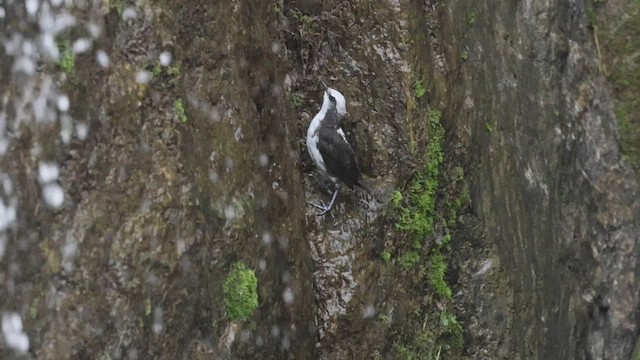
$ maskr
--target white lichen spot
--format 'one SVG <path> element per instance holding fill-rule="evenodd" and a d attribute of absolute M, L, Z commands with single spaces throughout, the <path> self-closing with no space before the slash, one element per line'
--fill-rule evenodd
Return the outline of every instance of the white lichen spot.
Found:
<path fill-rule="evenodd" d="M 2 187 L 5 193 L 5 194 L 10 195 L 13 191 L 13 184 L 11 180 L 8 176 L 7 176 L 2 179 Z"/>
<path fill-rule="evenodd" d="M 233 159 L 229 158 L 226 158 L 225 161 L 225 167 L 227 171 L 228 172 L 234 169 L 234 163 Z"/>
<path fill-rule="evenodd" d="M 291 341 L 289 337 L 285 334 L 282 339 L 281 344 L 283 349 L 287 350 L 289 349 L 291 345 Z"/>
<path fill-rule="evenodd" d="M 239 325 L 233 322 L 229 322 L 225 331 L 218 341 L 218 347 L 223 348 L 230 349 L 232 344 L 235 340 L 236 335 L 239 329 Z"/>
<path fill-rule="evenodd" d="M 273 324 L 270 330 L 270 335 L 274 338 L 276 338 L 280 336 L 280 330 L 279 326 Z"/>
<path fill-rule="evenodd" d="M 374 317 L 376 314 L 377 313 L 374 305 L 373 304 L 369 304 L 365 306 L 362 313 L 364 318 L 366 319 Z"/>
<path fill-rule="evenodd" d="M 88 127 L 87 123 L 83 122 L 80 122 L 76 124 L 76 135 L 80 140 L 84 140 L 87 138 L 88 134 Z"/>
<path fill-rule="evenodd" d="M 532 169 L 528 166 L 524 173 L 525 177 L 531 187 L 535 185 L 535 182 Z"/>
<path fill-rule="evenodd" d="M 155 335 L 159 335 L 163 330 L 163 311 L 160 307 L 156 307 L 154 310 L 153 321 L 152 329 Z"/>
<path fill-rule="evenodd" d="M 41 183 L 46 184 L 54 181 L 58 179 L 59 173 L 59 169 L 58 165 L 54 162 L 39 162 L 39 179 Z"/>
<path fill-rule="evenodd" d="M 295 295 L 294 297 L 293 292 L 290 288 L 286 288 L 282 293 L 282 300 L 284 300 L 285 304 L 289 304 L 289 305 L 293 303 L 293 300 L 295 300 Z"/>
<path fill-rule="evenodd" d="M 86 38 L 83 38 L 76 40 L 73 44 L 72 48 L 74 53 L 77 54 L 81 54 L 86 52 L 90 49 L 92 44 L 90 40 Z"/>
<path fill-rule="evenodd" d="M 68 13 L 62 13 L 54 17 L 53 33 L 56 34 L 61 32 L 75 25 L 76 23 L 76 18 L 72 15 Z"/>
<path fill-rule="evenodd" d="M 2 260 L 6 250 L 7 239 L 5 235 L 0 235 L 0 260 Z"/>
<path fill-rule="evenodd" d="M 269 245 L 273 240 L 272 235 L 270 232 L 266 231 L 262 233 L 261 239 L 262 237 L 262 243 L 265 245 Z"/>
<path fill-rule="evenodd" d="M 171 63 L 172 59 L 172 55 L 170 52 L 166 51 L 160 54 L 159 59 L 161 65 L 166 67 L 167 66 Z"/>
<path fill-rule="evenodd" d="M 54 38 L 53 33 L 44 33 L 41 38 L 41 45 L 44 50 L 45 55 L 54 60 L 59 60 L 59 50 Z"/>
<path fill-rule="evenodd" d="M 73 129 L 73 125 L 72 118 L 67 114 L 63 114 L 65 115 L 61 116 L 60 123 L 60 135 L 62 140 L 64 144 L 69 144 L 71 140 Z"/>
<path fill-rule="evenodd" d="M 469 92 L 468 92 L 465 94 L 465 98 L 463 104 L 463 108 L 466 109 L 471 109 L 475 107 L 474 101 Z"/>
<path fill-rule="evenodd" d="M 98 63 L 101 67 L 106 68 L 109 66 L 110 62 L 110 61 L 109 57 L 106 52 L 102 50 L 98 50 L 96 54 L 96 58 Z"/>
<path fill-rule="evenodd" d="M 30 58 L 26 57 L 18 57 L 14 63 L 12 71 L 16 73 L 23 73 L 27 75 L 33 75 L 35 72 L 35 64 Z"/>
<path fill-rule="evenodd" d="M 29 15 L 33 16 L 36 15 L 37 12 L 39 7 L 39 0 L 26 0 L 25 3 L 25 7 Z"/>
<path fill-rule="evenodd" d="M 27 352 L 29 348 L 29 337 L 24 333 L 22 321 L 20 315 L 17 313 L 3 313 L 2 318 L 2 331 L 5 339 L 5 343 L 8 347 L 13 349 L 17 352 L 22 354 Z"/>
<path fill-rule="evenodd" d="M 264 346 L 264 341 L 262 337 L 261 336 L 257 336 L 255 342 L 255 343 L 257 347 L 261 347 Z"/>
<path fill-rule="evenodd" d="M 249 330 L 242 330 L 240 334 L 240 341 L 244 343 L 250 340 L 252 335 L 252 332 Z"/>
<path fill-rule="evenodd" d="M 55 183 L 51 183 L 44 186 L 43 191 L 43 196 L 46 204 L 54 208 L 58 208 L 63 204 L 64 200 L 64 192 L 61 186 Z"/>
<path fill-rule="evenodd" d="M 530 166 L 527 166 L 524 173 L 526 179 L 530 187 L 535 187 L 539 188 L 548 198 L 549 193 L 548 190 L 548 186 L 543 182 L 542 177 L 534 173 Z"/>
<path fill-rule="evenodd" d="M 75 241 L 70 241 L 63 246 L 61 251 L 62 255 L 62 265 L 65 271 L 70 272 L 74 269 L 74 265 L 73 261 L 76 255 L 78 248 L 78 243 Z"/>
<path fill-rule="evenodd" d="M 236 216 L 236 210 L 234 206 L 232 205 L 228 205 L 224 210 L 224 214 L 226 219 L 229 220 L 233 220 Z"/>
<path fill-rule="evenodd" d="M 150 72 L 143 70 L 139 70 L 141 71 L 136 72 L 135 77 L 135 81 L 140 84 L 147 84 L 151 79 L 152 75 Z"/>
<path fill-rule="evenodd" d="M 128 7 L 123 11 L 122 15 L 122 19 L 125 21 L 132 19 L 134 19 L 137 17 L 137 13 L 134 7 Z"/>
<path fill-rule="evenodd" d="M 293 278 L 290 272 L 288 271 L 284 271 L 282 274 L 282 282 L 286 284 L 291 282 Z"/>
<path fill-rule="evenodd" d="M 261 271 L 262 271 L 266 270 L 266 266 L 267 266 L 266 260 L 262 259 L 260 261 L 259 259 L 258 266 Z"/>
<path fill-rule="evenodd" d="M 16 208 L 14 204 L 5 205 L 4 200 L 0 200 L 0 231 L 4 230 L 16 220 Z"/>
<path fill-rule="evenodd" d="M 102 28 L 99 24 L 94 22 L 91 22 L 87 24 L 87 29 L 88 31 L 94 39 L 100 37 L 100 36 L 102 33 Z"/>
<path fill-rule="evenodd" d="M 186 248 L 186 242 L 183 240 L 181 239 L 176 241 L 176 247 L 177 255 L 180 256 L 185 252 Z"/>
<path fill-rule="evenodd" d="M 258 160 L 260 165 L 263 167 L 266 167 L 268 164 L 269 160 L 267 155 L 263 153 L 262 152 L 259 156 Z"/>
<path fill-rule="evenodd" d="M 209 178 L 211 182 L 215 184 L 216 183 L 219 181 L 219 175 L 216 171 L 212 170 L 210 170 L 209 173 Z"/>
<path fill-rule="evenodd" d="M 243 139 L 242 129 L 243 128 L 239 127 L 235 130 L 234 135 L 234 137 L 236 141 L 241 141 L 239 140 Z"/>
<path fill-rule="evenodd" d="M 70 104 L 69 98 L 66 95 L 62 94 L 63 95 L 59 95 L 57 98 L 56 104 L 59 110 L 63 112 L 67 112 L 69 110 Z"/>
<path fill-rule="evenodd" d="M 485 274 L 492 266 L 492 260 L 488 259 L 489 260 L 485 260 L 482 266 L 473 276 L 476 277 Z"/>
<path fill-rule="evenodd" d="M 278 42 L 273 42 L 271 47 L 272 53 L 276 54 L 280 52 L 281 50 L 281 44 Z"/>
<path fill-rule="evenodd" d="M 5 9 L 2 7 L 0 7 L 0 19 L 4 19 L 6 15 L 5 13 Z"/>
<path fill-rule="evenodd" d="M 48 93 L 53 90 L 49 89 L 50 82 L 45 80 L 42 85 L 43 91 L 37 96 L 32 101 L 32 106 L 33 114 L 37 122 L 48 122 L 53 119 L 54 111 L 51 111 L 48 105 Z M 51 115 L 51 118 L 48 116 Z"/>

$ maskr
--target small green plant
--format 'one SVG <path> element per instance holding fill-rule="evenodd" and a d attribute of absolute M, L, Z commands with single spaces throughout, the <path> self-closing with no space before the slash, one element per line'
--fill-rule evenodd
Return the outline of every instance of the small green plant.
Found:
<path fill-rule="evenodd" d="M 438 294 L 445 297 L 450 298 L 452 297 L 452 292 L 445 280 L 445 277 L 448 267 L 446 260 L 439 250 L 435 250 L 431 257 L 431 262 L 428 274 L 427 273 L 428 280 L 430 284 Z"/>
<path fill-rule="evenodd" d="M 621 149 L 625 159 L 632 167 L 636 172 L 638 179 L 640 179 L 640 125 L 632 123 L 629 114 L 635 109 L 629 104 L 623 104 L 617 106 L 615 111 L 618 121 L 620 129 L 620 135 Z"/>
<path fill-rule="evenodd" d="M 469 56 L 468 50 L 464 49 L 461 55 L 461 59 L 464 61 L 467 61 L 468 60 L 468 56 Z"/>
<path fill-rule="evenodd" d="M 41 298 L 37 297 L 32 300 L 30 308 L 30 314 L 33 320 L 34 319 L 38 316 L 39 311 L 40 299 Z"/>
<path fill-rule="evenodd" d="M 273 4 L 271 9 L 274 14 L 278 16 L 282 16 L 284 12 L 284 4 L 282 0 L 278 0 L 280 1 L 277 1 Z"/>
<path fill-rule="evenodd" d="M 317 20 L 317 18 L 302 13 L 300 10 L 296 9 L 291 9 L 290 12 L 290 16 L 295 20 L 302 26 L 302 31 L 307 33 L 310 28 L 312 23 Z"/>
<path fill-rule="evenodd" d="M 401 344 L 395 343 L 394 345 L 394 349 L 396 353 L 397 357 L 397 359 L 404 360 L 414 360 L 415 358 L 414 353 L 405 346 Z"/>
<path fill-rule="evenodd" d="M 394 206 L 398 207 L 401 205 L 403 198 L 401 191 L 397 190 L 394 190 L 392 197 L 392 202 Z"/>
<path fill-rule="evenodd" d="M 112 360 L 112 359 L 109 353 L 105 351 L 105 352 L 100 352 L 96 358 L 98 360 Z"/>
<path fill-rule="evenodd" d="M 389 251 L 385 249 L 381 254 L 381 257 L 384 261 L 389 262 L 391 259 L 392 255 Z"/>
<path fill-rule="evenodd" d="M 485 127 L 486 131 L 490 133 L 493 132 L 494 129 L 493 128 L 491 125 L 492 124 L 486 123 L 485 122 Z"/>
<path fill-rule="evenodd" d="M 421 98 L 426 95 L 427 90 L 426 89 L 425 85 L 423 83 L 420 79 L 416 79 L 415 84 L 415 95 L 417 99 Z"/>
<path fill-rule="evenodd" d="M 407 268 L 405 269 L 411 268 L 417 264 L 420 260 L 420 256 L 417 252 L 413 251 L 411 251 L 404 254 L 398 258 L 398 262 L 402 267 Z"/>
<path fill-rule="evenodd" d="M 292 101 L 295 108 L 298 108 L 302 106 L 304 99 L 304 97 L 298 93 L 294 93 L 293 95 L 292 93 Z"/>
<path fill-rule="evenodd" d="M 186 115 L 184 106 L 183 102 L 181 98 L 179 98 L 175 100 L 174 105 L 174 109 L 178 118 L 181 123 L 185 123 L 189 120 L 188 119 Z"/>
<path fill-rule="evenodd" d="M 455 315 L 447 311 L 443 311 L 440 315 L 440 320 L 443 327 L 448 331 L 453 332 L 458 328 L 460 327 L 460 325 Z"/>
<path fill-rule="evenodd" d="M 442 238 L 440 245 L 440 247 L 443 247 L 447 245 L 451 242 L 452 237 L 451 234 L 447 233 Z"/>
<path fill-rule="evenodd" d="M 179 77 L 181 73 L 181 71 L 180 66 L 176 65 L 177 66 L 169 66 L 167 69 L 167 74 L 174 77 Z"/>
<path fill-rule="evenodd" d="M 380 314 L 379 319 L 382 324 L 386 325 L 390 325 L 392 321 L 392 320 L 391 316 L 387 313 L 382 313 L 384 314 Z"/>
<path fill-rule="evenodd" d="M 76 57 L 74 53 L 69 39 L 62 39 L 57 42 L 59 54 L 58 64 L 63 71 L 68 74 L 73 74 L 75 70 L 75 65 Z"/>
<path fill-rule="evenodd" d="M 396 225 L 397 229 L 405 230 L 413 234 L 415 239 L 423 239 L 428 235 L 432 235 L 434 231 L 433 227 L 434 221 L 436 201 L 436 194 L 438 187 L 438 180 L 441 165 L 444 160 L 443 144 L 444 140 L 444 130 L 440 123 L 440 113 L 435 110 L 430 110 L 428 115 L 429 127 L 429 137 L 430 141 L 427 147 L 427 161 L 425 170 L 414 178 L 409 186 L 409 192 L 407 196 L 407 206 L 400 205 L 400 199 L 398 201 L 400 217 Z M 394 198 L 399 199 L 402 194 L 398 195 L 394 193 Z"/>
<path fill-rule="evenodd" d="M 110 10 L 115 10 L 119 18 L 120 17 L 121 17 L 123 13 L 124 9 L 124 1 L 122 0 L 106 0 L 105 2 L 107 6 Z"/>
<path fill-rule="evenodd" d="M 475 24 L 476 20 L 476 13 L 474 9 L 471 9 L 467 14 L 467 24 L 471 26 Z"/>
<path fill-rule="evenodd" d="M 462 326 L 457 319 L 455 315 L 445 310 L 440 315 L 440 321 L 442 326 L 447 333 L 452 337 L 451 344 L 456 347 L 461 347 L 464 345 L 463 334 L 463 330 Z"/>
<path fill-rule="evenodd" d="M 464 178 L 464 170 L 462 167 L 458 166 L 456 166 L 452 171 L 452 175 L 451 177 L 453 181 L 457 181 L 458 182 L 463 180 Z"/>
<path fill-rule="evenodd" d="M 151 299 L 149 298 L 146 299 L 145 311 L 145 315 L 148 317 L 150 316 L 152 312 L 152 308 Z"/>
<path fill-rule="evenodd" d="M 152 72 L 154 79 L 162 74 L 162 67 L 160 63 L 161 62 L 156 62 Z"/>
<path fill-rule="evenodd" d="M 255 310 L 258 306 L 257 279 L 254 271 L 247 268 L 245 264 L 241 262 L 235 262 L 232 267 L 224 282 L 223 287 L 224 298 L 223 301 L 228 315 L 231 320 L 243 320 L 249 317 Z"/>

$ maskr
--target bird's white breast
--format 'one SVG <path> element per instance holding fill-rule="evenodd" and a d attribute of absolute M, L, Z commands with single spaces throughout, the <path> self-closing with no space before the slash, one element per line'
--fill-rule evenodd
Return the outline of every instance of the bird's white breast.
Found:
<path fill-rule="evenodd" d="M 318 148 L 318 138 L 317 131 L 320 125 L 321 119 L 325 116 L 324 112 L 320 111 L 313 119 L 308 129 L 307 134 L 307 148 L 310 156 L 313 160 L 317 167 L 326 172 L 326 167 L 323 159 Z"/>

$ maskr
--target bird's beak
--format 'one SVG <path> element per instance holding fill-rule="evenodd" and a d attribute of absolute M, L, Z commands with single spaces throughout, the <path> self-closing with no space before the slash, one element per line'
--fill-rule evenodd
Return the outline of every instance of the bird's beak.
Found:
<path fill-rule="evenodd" d="M 325 91 L 328 91 L 329 88 L 324 81 L 321 81 L 322 85 L 323 84 Z"/>

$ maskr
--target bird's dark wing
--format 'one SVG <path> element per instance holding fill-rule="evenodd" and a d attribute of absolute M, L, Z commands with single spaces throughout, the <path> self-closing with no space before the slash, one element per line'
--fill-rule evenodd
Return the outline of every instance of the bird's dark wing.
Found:
<path fill-rule="evenodd" d="M 328 174 L 339 179 L 350 188 L 357 184 L 361 183 L 361 175 L 356 155 L 351 147 L 336 130 L 330 128 L 322 127 L 318 130 L 318 145 L 319 151 L 323 158 Z"/>

